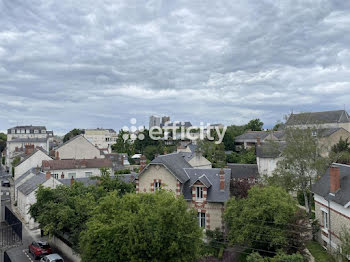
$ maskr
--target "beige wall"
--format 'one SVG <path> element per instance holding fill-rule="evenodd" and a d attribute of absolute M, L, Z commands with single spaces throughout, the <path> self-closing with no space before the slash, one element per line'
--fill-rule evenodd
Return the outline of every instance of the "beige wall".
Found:
<path fill-rule="evenodd" d="M 331 239 L 332 244 L 332 248 L 336 248 L 340 243 L 339 237 L 342 231 L 343 227 L 346 227 L 350 229 L 350 209 L 340 205 L 334 202 L 329 202 L 330 210 L 328 207 L 328 202 L 322 197 L 315 195 L 315 215 L 321 226 L 319 237 L 319 240 L 322 246 L 324 241 L 328 242 L 328 248 Z M 328 230 L 325 229 L 323 224 L 322 211 L 325 211 L 328 215 L 329 226 Z M 330 230 L 333 233 L 330 237 Z"/>
<path fill-rule="evenodd" d="M 331 135 L 331 136 L 325 138 L 321 138 L 320 140 L 320 144 L 322 148 L 322 152 L 321 155 L 325 157 L 326 155 L 327 157 L 330 151 L 331 151 L 331 147 L 339 142 L 341 136 L 344 141 L 347 137 L 348 138 L 350 139 L 350 133 L 347 131 L 343 129 L 341 129 L 339 130 Z"/>
<path fill-rule="evenodd" d="M 63 145 L 56 150 L 59 154 L 60 159 L 88 159 L 101 158 L 105 158 L 103 157 L 105 156 L 100 154 L 100 150 L 90 143 L 87 139 L 80 135 L 80 136 L 69 142 Z"/>
<path fill-rule="evenodd" d="M 144 171 L 144 172 L 139 178 L 139 192 L 152 192 L 152 186 L 150 185 L 154 183 L 154 179 L 161 180 L 161 182 L 162 188 L 168 190 L 168 191 L 176 193 L 177 179 L 162 165 L 149 165 L 148 169 Z"/>
<path fill-rule="evenodd" d="M 162 165 L 149 165 L 148 169 L 140 176 L 138 182 L 139 188 L 139 192 L 152 192 L 152 186 L 155 180 L 161 180 L 162 186 L 163 188 L 172 192 L 176 193 L 177 179 Z M 196 201 L 187 201 L 189 208 L 194 208 L 198 213 L 205 209 L 206 217 L 206 229 L 214 230 L 216 227 L 223 231 L 223 219 L 222 219 L 224 204 L 222 203 L 209 203 L 205 201 L 194 202 Z"/>

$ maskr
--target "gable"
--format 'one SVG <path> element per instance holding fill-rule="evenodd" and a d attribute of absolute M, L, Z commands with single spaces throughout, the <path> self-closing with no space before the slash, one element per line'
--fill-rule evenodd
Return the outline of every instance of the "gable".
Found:
<path fill-rule="evenodd" d="M 99 149 L 97 148 L 92 144 L 84 137 L 80 135 L 68 141 L 55 150 L 60 153 L 59 154 L 59 158 L 62 159 L 87 159 L 100 158 L 104 158 Z"/>

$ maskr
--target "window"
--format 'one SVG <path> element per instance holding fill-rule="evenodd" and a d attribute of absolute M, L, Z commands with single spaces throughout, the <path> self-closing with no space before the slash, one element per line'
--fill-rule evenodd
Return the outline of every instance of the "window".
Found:
<path fill-rule="evenodd" d="M 203 199 L 203 187 L 196 187 L 196 198 L 199 199 Z"/>
<path fill-rule="evenodd" d="M 41 130 L 41 133 L 45 134 L 46 132 L 46 130 Z"/>
<path fill-rule="evenodd" d="M 15 129 L 12 129 L 11 132 L 11 134 L 15 134 L 16 133 Z"/>
<path fill-rule="evenodd" d="M 312 131 L 312 136 L 315 137 L 317 136 L 317 131 Z"/>
<path fill-rule="evenodd" d="M 56 179 L 58 179 L 58 174 L 53 174 L 53 177 Z"/>
<path fill-rule="evenodd" d="M 322 211 L 322 215 L 323 225 L 325 229 L 328 229 L 328 213 L 324 211 Z"/>
<path fill-rule="evenodd" d="M 39 133 L 39 130 L 36 129 L 35 131 L 34 129 L 34 133 L 37 134 Z"/>
<path fill-rule="evenodd" d="M 76 173 L 68 173 L 68 178 L 71 179 L 71 178 L 75 179 L 76 177 Z"/>
<path fill-rule="evenodd" d="M 92 176 L 92 172 L 85 172 L 85 176 L 87 177 L 91 177 Z"/>
<path fill-rule="evenodd" d="M 200 227 L 205 228 L 206 222 L 206 213 L 198 212 L 197 218 L 198 216 L 198 222 Z"/>
<path fill-rule="evenodd" d="M 154 182 L 154 191 L 160 190 L 161 188 L 161 182 Z"/>

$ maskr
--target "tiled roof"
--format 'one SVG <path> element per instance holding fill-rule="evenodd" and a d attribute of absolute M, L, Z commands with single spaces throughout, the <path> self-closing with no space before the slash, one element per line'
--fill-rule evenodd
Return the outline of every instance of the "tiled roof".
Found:
<path fill-rule="evenodd" d="M 312 192 L 313 192 L 318 195 L 335 202 L 343 206 L 347 204 L 350 200 L 350 166 L 341 164 L 340 164 L 335 163 L 331 165 L 339 168 L 340 184 L 340 189 L 336 192 L 334 196 L 330 196 L 330 170 L 328 169 L 324 175 L 312 186 Z"/>
<path fill-rule="evenodd" d="M 43 173 L 41 172 L 30 178 L 17 188 L 17 190 L 21 192 L 25 195 L 28 195 L 34 191 L 39 187 L 39 185 L 43 184 L 47 179 L 46 180 L 46 175 Z"/>
<path fill-rule="evenodd" d="M 54 170 L 69 169 L 73 169 L 94 168 L 104 168 L 102 167 L 111 168 L 113 165 L 112 160 L 103 158 L 104 159 L 87 159 L 59 160 L 47 160 L 49 161 L 44 160 L 42 163 L 42 166 L 44 170 Z"/>
<path fill-rule="evenodd" d="M 192 185 L 198 181 L 201 181 L 204 185 L 209 182 L 209 186 L 207 190 L 207 202 L 225 202 L 229 199 L 230 195 L 230 183 L 231 169 L 224 169 L 225 175 L 225 190 L 223 191 L 220 190 L 220 180 L 219 173 L 221 169 L 219 168 L 206 169 L 192 168 L 185 168 L 185 172 L 187 173 L 190 178 L 183 186 L 183 195 L 186 200 L 192 200 Z"/>
<path fill-rule="evenodd" d="M 334 111 L 312 112 L 303 113 L 295 114 L 291 114 L 289 118 L 286 123 L 286 125 L 295 125 L 314 124 L 335 123 L 346 123 L 350 122 L 350 118 L 348 114 L 345 110 L 334 110 Z"/>
<path fill-rule="evenodd" d="M 235 138 L 235 141 L 238 142 L 245 140 L 256 140 L 259 136 L 262 141 L 264 139 L 270 134 L 274 135 L 277 139 L 281 139 L 284 135 L 284 131 L 248 131 L 243 134 Z"/>
<path fill-rule="evenodd" d="M 191 168 L 192 166 L 185 160 L 181 154 L 177 153 L 171 153 L 173 154 L 162 155 L 157 157 L 153 160 L 151 161 L 150 165 L 161 164 L 168 168 L 173 175 L 182 183 L 186 182 L 189 178 L 184 170 L 184 168 Z"/>
<path fill-rule="evenodd" d="M 230 163 L 226 165 L 230 168 L 231 172 L 231 179 L 242 178 L 257 178 L 259 175 L 258 170 L 258 166 L 255 164 L 242 164 Z"/>

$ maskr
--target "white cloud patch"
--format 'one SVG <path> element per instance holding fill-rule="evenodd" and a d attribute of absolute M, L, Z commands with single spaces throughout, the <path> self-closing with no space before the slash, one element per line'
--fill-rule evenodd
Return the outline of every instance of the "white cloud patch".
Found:
<path fill-rule="evenodd" d="M 77 127 L 109 127 L 118 129 L 128 124 L 131 117 L 136 117 L 139 124 L 147 124 L 149 114 L 167 114 L 178 120 L 189 120 L 195 123 L 204 122 L 232 124 L 244 123 L 255 117 L 261 118 L 269 127 L 291 110 L 298 111 L 340 109 L 350 101 L 350 3 L 341 0 L 279 1 L 268 0 L 228 1 L 148 1 L 134 0 L 122 1 L 102 0 L 98 1 L 88 0 L 77 4 L 73 1 L 21 1 L 5 0 L 0 3 L 0 110 L 5 117 L 0 122 L 0 129 L 6 129 L 14 124 L 44 124 L 61 132 Z"/>

